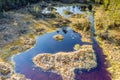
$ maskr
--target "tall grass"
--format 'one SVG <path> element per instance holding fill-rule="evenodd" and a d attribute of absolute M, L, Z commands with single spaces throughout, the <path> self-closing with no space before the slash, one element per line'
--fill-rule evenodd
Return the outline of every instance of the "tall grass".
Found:
<path fill-rule="evenodd" d="M 97 36 L 96 40 L 97 38 L 97 40 L 100 44 L 103 50 L 105 55 L 107 56 L 106 58 L 109 63 L 107 70 L 111 73 L 111 77 L 112 79 L 110 80 L 120 80 L 120 0 L 104 0 L 103 4 L 100 6 L 96 8 L 95 13 L 94 22 L 95 20 L 95 28 Z"/>
<path fill-rule="evenodd" d="M 120 7 L 120 0 L 113 0 L 115 1 L 111 0 L 104 0 L 104 2 L 102 6 L 97 9 L 99 10 L 96 10 L 95 17 L 95 27 L 98 32 L 99 30 L 98 34 L 101 33 L 103 33 L 99 31 L 105 30 L 102 32 L 109 31 L 109 33 L 111 29 L 112 30 L 116 31 L 116 34 L 120 29 L 120 9 L 119 11 Z M 114 40 L 112 41 L 115 41 L 116 37 L 113 38 L 114 34 L 112 35 L 111 33 L 111 37 L 109 34 L 108 36 Z"/>

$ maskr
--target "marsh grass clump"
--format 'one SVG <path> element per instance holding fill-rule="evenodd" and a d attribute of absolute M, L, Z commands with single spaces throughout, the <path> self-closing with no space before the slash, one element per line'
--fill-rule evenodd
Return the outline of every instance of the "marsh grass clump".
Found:
<path fill-rule="evenodd" d="M 71 22 L 70 21 L 66 19 L 61 18 L 59 19 L 55 19 L 55 21 L 53 25 L 57 27 L 55 28 L 61 28 L 61 27 L 69 25 Z"/>
<path fill-rule="evenodd" d="M 91 42 L 91 25 L 92 23 L 90 21 L 88 16 L 82 14 L 78 15 L 80 14 L 74 14 L 76 15 L 72 15 L 69 19 L 68 17 L 69 22 L 70 20 L 71 22 L 69 25 L 73 30 L 79 33 L 82 37 L 81 41 L 82 40 L 84 42 Z"/>
<path fill-rule="evenodd" d="M 5 76 L 6 75 L 10 74 L 11 72 L 12 74 L 13 69 L 12 71 L 12 67 L 11 64 L 10 64 L 6 62 L 0 62 L 0 73 Z"/>
<path fill-rule="evenodd" d="M 82 19 L 77 23 L 75 23 L 71 24 L 71 27 L 73 27 L 79 30 L 86 31 L 90 31 L 91 25 L 91 24 L 88 19 Z"/>
<path fill-rule="evenodd" d="M 71 15 L 71 18 L 85 18 L 87 16 L 84 14 L 75 14 Z"/>
<path fill-rule="evenodd" d="M 91 25 L 91 21 L 90 23 L 89 17 L 84 14 L 75 14 L 71 16 L 68 20 L 72 21 L 71 22 L 70 26 L 83 31 L 90 31 Z"/>
<path fill-rule="evenodd" d="M 80 48 L 80 44 L 75 44 L 74 46 L 74 50 L 79 50 Z"/>
<path fill-rule="evenodd" d="M 58 41 L 60 41 L 64 39 L 64 37 L 60 34 L 56 34 L 58 35 L 54 35 L 53 38 Z"/>
<path fill-rule="evenodd" d="M 36 12 L 40 11 L 38 6 L 33 6 L 33 11 Z"/>
<path fill-rule="evenodd" d="M 67 10 L 63 10 L 63 12 L 65 15 L 69 15 L 74 14 L 72 12 Z"/>

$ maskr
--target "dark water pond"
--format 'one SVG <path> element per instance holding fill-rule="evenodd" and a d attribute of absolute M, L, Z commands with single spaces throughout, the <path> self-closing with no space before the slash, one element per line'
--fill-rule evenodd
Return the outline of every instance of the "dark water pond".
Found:
<path fill-rule="evenodd" d="M 15 63 L 15 70 L 17 73 L 21 73 L 25 75 L 26 77 L 31 79 L 34 80 L 62 80 L 61 76 L 54 73 L 49 72 L 45 72 L 41 70 L 43 69 L 38 68 L 33 64 L 32 59 L 34 56 L 40 53 L 51 53 L 53 54 L 60 51 L 73 51 L 73 48 L 75 44 L 86 45 L 93 45 L 93 48 L 97 56 L 98 60 L 97 59 L 98 64 L 97 68 L 94 69 L 88 72 L 86 71 L 81 72 L 79 69 L 77 69 L 74 71 L 76 75 L 75 78 L 75 80 L 111 80 L 109 76 L 109 74 L 106 70 L 106 66 L 107 67 L 104 63 L 105 63 L 105 56 L 103 54 L 102 50 L 99 46 L 94 38 L 94 35 L 92 38 L 92 44 L 90 43 L 86 43 L 81 41 L 81 37 L 78 33 L 74 32 L 71 28 L 67 27 L 65 27 L 58 29 L 58 30 L 51 33 L 47 33 L 43 35 L 37 37 L 36 40 L 36 44 L 32 47 L 34 48 L 29 49 L 28 51 L 22 52 L 14 57 L 13 59 Z M 80 13 L 82 13 L 82 11 L 80 11 L 80 7 L 77 6 L 73 7 L 69 6 L 71 7 L 61 7 L 57 9 L 57 12 L 62 15 L 64 16 L 64 15 L 61 11 L 64 9 L 69 10 L 76 13 L 73 14 Z M 53 36 L 57 34 L 62 34 L 64 37 L 64 39 L 60 42 L 53 39 Z M 90 20 L 92 23 L 92 35 L 94 32 L 94 22 L 93 15 L 90 16 Z M 69 17 L 70 15 L 66 16 Z"/>
<path fill-rule="evenodd" d="M 15 71 L 19 73 L 25 74 L 27 77 L 32 79 L 33 80 L 56 80 L 54 79 L 58 80 L 53 76 L 57 76 L 58 78 L 58 75 L 48 72 L 44 72 L 40 69 L 36 68 L 32 62 L 32 58 L 36 55 L 40 53 L 53 53 L 53 54 L 60 51 L 73 51 L 73 48 L 75 44 L 79 44 L 82 45 L 87 44 L 85 45 L 90 45 L 90 43 L 86 43 L 81 41 L 81 37 L 78 33 L 74 32 L 71 28 L 65 27 L 63 28 L 61 28 L 54 32 L 45 34 L 36 38 L 36 43 L 33 48 L 32 48 L 25 52 L 20 53 L 20 54 L 15 56 L 14 58 L 15 64 Z M 62 34 L 64 38 L 62 41 L 57 41 L 53 39 L 53 36 L 57 34 Z M 60 75 L 58 79 L 59 80 L 61 80 Z"/>

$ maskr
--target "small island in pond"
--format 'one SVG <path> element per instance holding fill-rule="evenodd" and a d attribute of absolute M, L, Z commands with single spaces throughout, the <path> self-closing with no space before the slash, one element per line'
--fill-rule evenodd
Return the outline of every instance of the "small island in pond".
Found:
<path fill-rule="evenodd" d="M 53 38 L 58 41 L 60 41 L 64 39 L 64 37 L 60 34 L 56 34 L 58 35 L 54 35 Z"/>
<path fill-rule="evenodd" d="M 42 69 L 46 71 L 50 71 L 61 75 L 63 79 L 64 80 L 74 80 L 75 75 L 74 72 L 75 69 L 79 69 L 81 70 L 83 69 L 88 71 L 92 69 L 93 68 L 97 67 L 97 59 L 95 54 L 91 45 L 83 45 L 79 50 L 72 52 L 59 52 L 55 54 L 51 54 L 47 53 L 39 54 L 33 58 L 33 61 L 36 66 L 41 68 Z"/>

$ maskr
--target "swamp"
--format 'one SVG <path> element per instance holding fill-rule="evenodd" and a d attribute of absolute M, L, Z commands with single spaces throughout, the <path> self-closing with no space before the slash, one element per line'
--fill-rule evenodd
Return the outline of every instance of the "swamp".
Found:
<path fill-rule="evenodd" d="M 0 80 L 120 80 L 120 0 L 0 0 Z"/>

